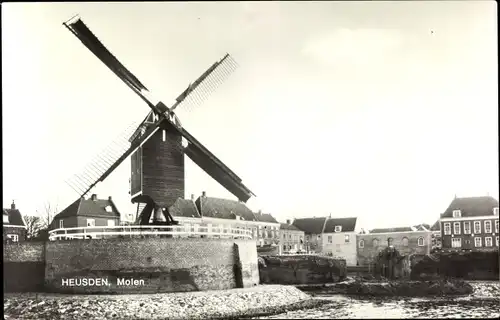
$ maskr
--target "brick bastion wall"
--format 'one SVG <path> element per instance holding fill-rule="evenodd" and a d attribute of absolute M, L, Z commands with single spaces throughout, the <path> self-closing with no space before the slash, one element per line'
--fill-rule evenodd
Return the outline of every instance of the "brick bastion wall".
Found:
<path fill-rule="evenodd" d="M 63 293 L 148 293 L 216 290 L 253 286 L 259 284 L 259 276 L 256 247 L 256 241 L 249 240 L 151 238 L 143 239 L 104 239 L 57 241 L 51 241 L 43 243 L 31 242 L 4 245 L 4 288 L 7 292 L 32 291 L 43 291 Z"/>

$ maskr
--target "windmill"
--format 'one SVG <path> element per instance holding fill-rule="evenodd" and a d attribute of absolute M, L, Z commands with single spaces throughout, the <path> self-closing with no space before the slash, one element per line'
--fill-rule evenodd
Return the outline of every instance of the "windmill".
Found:
<path fill-rule="evenodd" d="M 120 148 L 116 149 L 107 156 L 98 156 L 97 161 L 89 166 L 81 176 L 76 176 L 70 186 L 82 196 L 88 193 L 97 183 L 101 182 L 127 158 L 131 155 L 131 172 L 130 187 L 131 201 L 138 205 L 137 223 L 148 224 L 153 213 L 153 224 L 163 223 L 170 224 L 176 223 L 166 209 L 179 198 L 184 198 L 184 154 L 241 201 L 246 203 L 250 197 L 255 195 L 243 184 L 241 179 L 182 126 L 174 111 L 178 107 L 184 104 L 200 103 L 207 95 L 209 90 L 214 90 L 217 85 L 235 69 L 236 64 L 232 57 L 228 54 L 208 68 L 199 78 L 192 83 L 175 99 L 175 103 L 170 107 L 159 101 L 154 101 L 149 90 L 107 49 L 78 16 L 76 16 L 63 23 L 84 45 L 149 106 L 151 110 L 135 131 Z M 182 143 L 183 137 L 187 142 L 186 147 Z"/>

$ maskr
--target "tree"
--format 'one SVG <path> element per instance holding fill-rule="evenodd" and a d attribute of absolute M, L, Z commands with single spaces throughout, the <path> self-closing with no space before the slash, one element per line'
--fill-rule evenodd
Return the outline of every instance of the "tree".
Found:
<path fill-rule="evenodd" d="M 45 201 L 43 208 L 40 213 L 37 209 L 38 216 L 40 217 L 40 222 L 42 226 L 42 229 L 48 229 L 54 217 L 58 212 L 58 204 L 54 205 L 48 201 L 46 203 Z"/>
<path fill-rule="evenodd" d="M 24 219 L 26 223 L 26 225 L 27 231 L 26 236 L 28 240 L 31 240 L 37 237 L 40 232 L 44 227 L 43 227 L 41 218 L 38 216 L 25 216 Z"/>

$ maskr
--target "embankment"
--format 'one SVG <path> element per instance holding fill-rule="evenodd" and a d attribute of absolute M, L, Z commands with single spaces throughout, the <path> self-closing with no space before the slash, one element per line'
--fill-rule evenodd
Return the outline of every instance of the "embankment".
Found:
<path fill-rule="evenodd" d="M 296 286 L 301 290 L 306 291 L 312 291 L 333 294 L 340 294 L 364 296 L 396 296 L 423 297 L 445 295 L 465 295 L 473 293 L 474 289 L 469 283 L 461 280 L 446 280 L 424 281 L 398 281 L 376 282 L 369 282 L 351 279 L 351 280 L 333 284 L 317 285 L 306 285 Z"/>
<path fill-rule="evenodd" d="M 291 286 L 270 285 L 248 288 L 214 291 L 134 295 L 74 295 L 52 294 L 8 294 L 4 296 L 4 309 L 5 319 L 129 319 L 221 319 L 249 317 L 272 314 L 307 308 L 315 307 L 326 302 L 312 298 L 307 294 Z"/>

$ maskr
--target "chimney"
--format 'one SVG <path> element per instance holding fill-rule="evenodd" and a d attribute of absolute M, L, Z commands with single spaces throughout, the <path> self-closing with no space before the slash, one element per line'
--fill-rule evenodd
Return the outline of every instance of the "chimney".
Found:
<path fill-rule="evenodd" d="M 109 196 L 108 199 L 110 201 L 112 201 L 112 196 Z"/>
<path fill-rule="evenodd" d="M 191 201 L 195 201 L 195 195 L 193 194 L 191 194 Z"/>
<path fill-rule="evenodd" d="M 258 214 L 261 215 L 262 215 L 262 210 L 259 209 Z"/>
<path fill-rule="evenodd" d="M 290 225 L 291 224 L 291 220 L 289 219 L 287 219 L 286 222 L 286 224 Z"/>
<path fill-rule="evenodd" d="M 97 195 L 96 194 L 92 194 L 91 199 L 92 201 L 96 201 L 97 199 Z"/>
<path fill-rule="evenodd" d="M 202 197 L 206 197 L 206 192 L 204 191 L 202 191 Z"/>
<path fill-rule="evenodd" d="M 11 209 L 14 209 L 12 210 L 16 209 L 15 203 L 13 199 L 11 206 Z"/>

